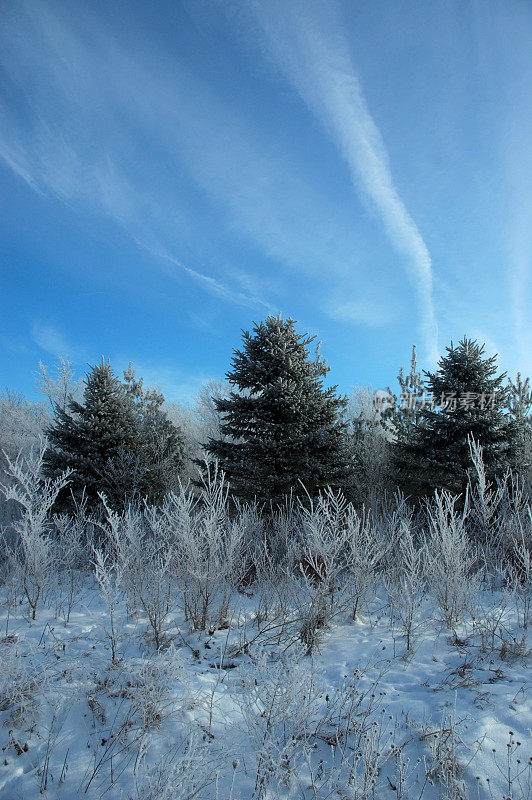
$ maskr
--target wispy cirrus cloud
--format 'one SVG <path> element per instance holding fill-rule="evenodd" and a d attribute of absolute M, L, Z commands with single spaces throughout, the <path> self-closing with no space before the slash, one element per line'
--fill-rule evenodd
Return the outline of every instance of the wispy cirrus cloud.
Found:
<path fill-rule="evenodd" d="M 390 308 L 382 302 L 374 299 L 362 298 L 354 300 L 335 299 L 328 302 L 326 306 L 326 310 L 329 316 L 337 320 L 353 324 L 360 324 L 371 327 L 376 327 L 390 323 L 393 318 L 393 314 Z"/>
<path fill-rule="evenodd" d="M 158 258 L 170 265 L 173 265 L 199 283 L 210 293 L 224 300 L 230 301 L 237 304 L 262 308 L 270 312 L 274 312 L 274 306 L 254 294 L 249 294 L 230 288 L 220 281 L 212 277 L 201 274 L 170 254 L 164 249 L 160 247 L 156 248 L 148 243 L 137 238 L 136 240 L 139 245 L 150 252 Z M 248 288 L 251 288 L 252 281 L 248 281 Z"/>
<path fill-rule="evenodd" d="M 405 255 L 409 277 L 415 291 L 426 353 L 433 363 L 437 357 L 437 326 L 433 298 L 433 280 L 431 256 L 420 232 L 404 203 L 394 182 L 387 152 L 381 134 L 370 113 L 342 29 L 339 11 L 335 0 L 325 2 L 273 0 L 267 4 L 255 1 L 245 6 L 247 15 L 251 12 L 261 32 L 261 48 L 292 85 L 338 146 L 349 168 L 353 182 L 377 212 L 393 245 Z"/>
<path fill-rule="evenodd" d="M 34 321 L 31 328 L 31 337 L 35 344 L 42 350 L 48 354 L 58 358 L 63 358 L 74 361 L 83 361 L 85 355 L 83 350 L 69 341 L 61 330 L 51 323 L 40 321 Z"/>
<path fill-rule="evenodd" d="M 0 28 L 0 68 L 23 100 L 16 109 L 4 99 L 0 101 L 0 159 L 37 193 L 52 195 L 68 205 L 104 215 L 122 227 L 124 231 L 165 264 L 172 263 L 176 269 L 163 269 L 169 276 L 179 272 L 201 286 L 205 291 L 226 301 L 253 308 L 270 307 L 266 300 L 231 287 L 221 279 L 189 266 L 176 255 L 176 241 L 192 221 L 178 190 L 169 191 L 165 158 L 142 160 L 140 150 L 167 151 L 166 158 L 182 160 L 183 155 L 178 133 L 188 112 L 192 112 L 194 88 L 185 90 L 186 78 L 182 73 L 174 86 L 171 79 L 134 60 L 105 29 L 90 19 L 83 34 L 52 5 L 48 5 L 33 2 L 12 4 Z M 187 136 L 192 144 L 194 137 L 193 123 Z M 215 129 L 205 117 L 203 127 Z"/>
<path fill-rule="evenodd" d="M 0 158 L 35 191 L 53 195 L 67 204 L 101 214 L 113 220 L 159 260 L 159 268 L 168 273 L 185 275 L 209 293 L 226 301 L 254 308 L 272 310 L 274 305 L 262 293 L 262 283 L 253 274 L 242 275 L 236 287 L 212 265 L 212 273 L 199 266 L 189 252 L 200 249 L 203 264 L 210 245 L 196 215 L 188 207 L 186 195 L 192 185 L 214 204 L 222 218 L 218 228 L 244 238 L 280 266 L 318 277 L 323 271 L 343 273 L 360 246 L 348 213 L 328 198 L 322 187 L 297 168 L 293 157 L 248 119 L 246 114 L 221 98 L 180 64 L 173 53 L 162 53 L 143 40 L 143 49 L 134 53 L 123 32 L 110 29 L 94 15 L 68 13 L 60 4 L 22 1 L 10 6 L 0 33 L 0 65 L 20 97 L 27 97 L 27 108 L 14 110 L 6 101 L 0 101 Z M 183 255 L 182 241 L 188 242 L 187 257 Z"/>

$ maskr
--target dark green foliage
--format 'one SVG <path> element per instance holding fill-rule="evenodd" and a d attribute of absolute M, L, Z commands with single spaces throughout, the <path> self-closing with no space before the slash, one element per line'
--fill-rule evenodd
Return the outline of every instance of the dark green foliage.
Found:
<path fill-rule="evenodd" d="M 520 473 L 529 487 L 532 483 L 532 420 L 530 414 L 532 407 L 532 395 L 529 378 L 523 379 L 519 372 L 514 383 L 510 378 L 508 382 L 509 402 L 509 415 L 514 424 L 516 432 L 515 443 L 515 454 L 513 466 L 515 470 Z"/>
<path fill-rule="evenodd" d="M 55 475 L 68 468 L 73 470 L 70 487 L 77 498 L 85 491 L 89 504 L 95 504 L 99 491 L 103 491 L 111 502 L 115 503 L 133 488 L 117 484 L 116 470 L 119 463 L 134 454 L 137 441 L 137 427 L 133 406 L 126 397 L 124 387 L 114 375 L 109 364 L 103 361 L 93 368 L 87 377 L 82 403 L 70 399 L 65 408 L 56 405 L 54 422 L 48 433 L 50 447 L 46 456 L 47 474 Z"/>
<path fill-rule="evenodd" d="M 85 495 L 90 506 L 98 504 L 98 495 L 101 491 L 113 507 L 120 509 L 125 503 L 145 497 L 151 501 L 158 500 L 165 491 L 168 472 L 179 469 L 182 450 L 179 432 L 169 423 L 161 409 L 162 395 L 143 394 L 141 382 L 136 382 L 131 368 L 126 376 L 127 389 L 114 374 L 109 363 L 103 361 L 88 372 L 82 403 L 70 399 L 65 408 L 56 406 L 54 423 L 48 432 L 49 446 L 46 457 L 46 468 L 49 475 L 54 476 L 67 468 L 73 470 L 69 488 L 77 500 Z M 62 496 L 63 505 L 68 503 L 68 497 Z"/>
<path fill-rule="evenodd" d="M 270 316 L 265 321 L 255 326 L 252 333 L 243 332 L 243 349 L 235 351 L 227 378 L 238 391 L 232 391 L 227 399 L 216 400 L 216 407 L 223 416 L 222 429 L 225 440 L 210 439 L 207 449 L 227 474 L 233 493 L 243 499 L 278 502 L 288 493 L 302 495 L 306 489 L 313 496 L 325 485 L 340 485 L 346 477 L 345 426 L 341 416 L 347 400 L 336 395 L 336 387 L 324 389 L 323 380 L 329 369 L 317 351 L 314 359 L 310 361 L 307 347 L 315 338 L 297 334 L 292 319 Z"/>
<path fill-rule="evenodd" d="M 163 394 L 155 389 L 144 390 L 142 379 L 137 380 L 131 364 L 124 374 L 126 395 L 133 402 L 139 430 L 139 454 L 142 466 L 142 478 L 138 493 L 154 502 L 161 500 L 165 494 L 178 487 L 179 476 L 183 466 L 185 445 L 182 433 L 168 418 L 163 410 L 164 400 Z"/>
<path fill-rule="evenodd" d="M 395 396 L 389 387 L 387 388 L 388 394 L 393 400 L 392 404 L 382 412 L 382 425 L 389 431 L 393 432 L 394 436 L 403 439 L 408 439 L 412 430 L 417 424 L 421 409 L 422 398 L 425 393 L 422 375 L 417 370 L 416 347 L 413 344 L 410 365 L 410 371 L 405 378 L 403 367 L 401 367 L 397 378 L 401 389 L 400 397 Z"/>
<path fill-rule="evenodd" d="M 397 481 L 402 489 L 414 497 L 431 495 L 435 488 L 447 489 L 456 494 L 465 492 L 471 461 L 468 438 L 472 436 L 482 446 L 487 475 L 491 477 L 504 472 L 514 458 L 515 425 L 505 412 L 508 402 L 508 391 L 501 386 L 505 375 L 496 376 L 496 357 L 484 357 L 484 347 L 465 338 L 455 348 L 452 343 L 445 356 L 441 358 L 436 373 L 425 372 L 426 395 L 423 403 L 420 399 L 419 386 L 414 387 L 419 400 L 411 423 L 396 427 L 397 439 L 394 446 L 394 463 Z"/>

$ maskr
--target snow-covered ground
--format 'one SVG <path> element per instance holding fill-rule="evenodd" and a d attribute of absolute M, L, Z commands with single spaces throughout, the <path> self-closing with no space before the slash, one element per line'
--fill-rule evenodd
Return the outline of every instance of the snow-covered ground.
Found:
<path fill-rule="evenodd" d="M 297 620 L 281 619 L 271 607 L 270 616 L 258 615 L 259 597 L 251 586 L 233 598 L 230 627 L 212 632 L 193 632 L 179 610 L 165 621 L 164 646 L 156 653 L 146 620 L 120 600 L 116 612 L 117 652 L 112 662 L 108 611 L 93 577 L 86 575 L 67 625 L 52 602 L 41 606 L 32 622 L 23 603 L 9 604 L 4 586 L 0 635 L 1 744 L 0 797 L 8 799 L 101 797 L 164 800 L 188 798 L 379 798 L 532 798 L 532 709 L 530 643 L 517 628 L 514 606 L 501 591 L 484 591 L 474 614 L 452 632 L 445 628 L 434 601 L 425 597 L 418 612 L 411 652 L 405 654 L 405 641 L 398 623 L 394 622 L 382 587 L 356 622 L 340 612 L 322 629 L 310 655 L 299 641 Z"/>

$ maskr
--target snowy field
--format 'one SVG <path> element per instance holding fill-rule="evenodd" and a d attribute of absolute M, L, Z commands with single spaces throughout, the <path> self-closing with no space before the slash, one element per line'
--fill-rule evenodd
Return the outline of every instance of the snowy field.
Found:
<path fill-rule="evenodd" d="M 526 495 L 510 479 L 494 490 L 485 484 L 480 460 L 478 487 L 471 486 L 463 510 L 452 495 L 438 492 L 417 517 L 401 496 L 373 513 L 357 510 L 338 493 L 327 491 L 312 503 L 288 507 L 265 518 L 254 505 L 231 506 L 223 474 L 210 470 L 200 491 L 184 487 L 158 507 L 134 506 L 118 515 L 105 504 L 98 520 L 80 508 L 74 516 L 50 513 L 61 481 L 41 481 L 39 458 L 13 470 L 17 483 L 6 493 L 20 508 L 4 541 L 3 581 L 0 590 L 0 632 L 1 798 L 118 798 L 122 800 L 236 800 L 288 798 L 356 800 L 462 798 L 529 800 L 532 796 L 532 530 L 532 514 Z"/>
<path fill-rule="evenodd" d="M 39 608 L 36 621 L 30 620 L 23 602 L 10 603 L 4 586 L 1 645 L 1 746 L 0 797 L 12 800 L 34 798 L 220 798 L 283 797 L 310 798 L 531 798 L 532 714 L 530 640 L 524 642 L 511 596 L 485 589 L 478 599 L 477 615 L 448 632 L 432 599 L 421 599 L 410 652 L 406 654 L 404 632 L 391 611 L 387 594 L 381 585 L 356 622 L 341 612 L 319 631 L 310 655 L 299 639 L 300 623 L 281 598 L 246 588 L 232 597 L 230 627 L 212 632 L 192 632 L 179 610 L 165 618 L 163 644 L 156 654 L 147 617 L 127 606 L 117 586 L 111 630 L 109 609 L 93 576 L 80 576 L 68 623 L 66 594 Z M 112 636 L 116 646 L 114 663 L 111 650 Z"/>

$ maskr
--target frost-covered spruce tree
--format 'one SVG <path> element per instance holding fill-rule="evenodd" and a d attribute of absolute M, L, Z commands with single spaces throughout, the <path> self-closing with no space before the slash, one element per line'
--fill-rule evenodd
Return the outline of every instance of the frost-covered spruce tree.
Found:
<path fill-rule="evenodd" d="M 124 374 L 125 385 L 115 377 L 109 364 L 103 361 L 88 374 L 82 403 L 71 398 L 65 409 L 57 404 L 55 420 L 48 434 L 51 450 L 47 456 L 47 467 L 50 474 L 54 474 L 64 465 L 73 470 L 73 492 L 80 497 L 84 490 L 90 504 L 97 502 L 99 493 L 104 493 L 110 506 L 118 510 L 124 503 L 145 497 L 149 502 L 159 502 L 167 492 L 177 487 L 183 462 L 184 442 L 180 431 L 167 417 L 163 409 L 164 396 L 156 390 L 143 390 L 142 379 L 137 379 L 131 365 Z"/>
<path fill-rule="evenodd" d="M 516 431 L 516 438 L 513 468 L 522 476 L 528 485 L 532 487 L 532 419 L 531 415 L 532 403 L 532 392 L 529 378 L 523 379 L 518 372 L 515 382 L 508 378 L 509 404 L 509 414 L 514 423 Z"/>
<path fill-rule="evenodd" d="M 416 354 L 416 345 L 413 344 L 410 363 L 410 371 L 405 378 L 404 368 L 400 367 L 397 378 L 401 392 L 399 398 L 393 394 L 391 389 L 387 387 L 388 396 L 394 402 L 385 408 L 381 415 L 381 423 L 388 433 L 394 438 L 408 438 L 411 431 L 417 424 L 421 408 L 422 399 L 425 392 L 422 375 L 418 370 Z"/>
<path fill-rule="evenodd" d="M 243 349 L 235 351 L 227 378 L 236 391 L 232 391 L 228 398 L 216 400 L 216 407 L 223 416 L 221 428 L 226 440 L 211 438 L 207 446 L 209 453 L 216 458 L 228 477 L 233 493 L 243 499 L 257 498 L 261 502 L 279 502 L 287 493 L 316 495 L 322 487 L 343 484 L 347 473 L 347 458 L 345 452 L 345 425 L 342 415 L 347 400 L 336 395 L 336 387 L 324 389 L 323 378 L 329 370 L 317 348 L 314 359 L 310 359 L 307 347 L 315 338 L 297 334 L 292 318 L 284 320 L 280 316 L 271 316 L 253 328 L 253 332 L 243 331 Z"/>
<path fill-rule="evenodd" d="M 55 419 L 48 433 L 50 447 L 45 456 L 46 472 L 52 478 L 67 469 L 73 470 L 70 478 L 72 491 L 75 497 L 81 498 L 84 492 L 90 505 L 98 502 L 98 493 L 103 492 L 113 506 L 120 506 L 126 497 L 134 495 L 137 487 L 139 466 L 136 462 L 136 453 L 139 441 L 139 432 L 134 407 L 123 386 L 113 372 L 109 363 L 102 361 L 91 369 L 87 376 L 82 403 L 71 399 L 65 409 L 57 405 Z M 122 480 L 117 482 L 117 471 L 124 460 L 130 464 L 127 471 L 121 470 Z"/>
<path fill-rule="evenodd" d="M 185 442 L 181 430 L 171 422 L 164 410 L 165 395 L 155 389 L 144 389 L 142 378 L 137 379 L 131 363 L 124 373 L 126 396 L 133 402 L 139 428 L 139 447 L 136 454 L 140 458 L 141 474 L 139 494 L 157 503 L 170 491 L 178 488 L 180 475 L 183 468 L 185 449 Z"/>
<path fill-rule="evenodd" d="M 491 478 L 503 472 L 512 461 L 515 436 L 515 425 L 506 412 L 508 404 L 507 390 L 501 387 L 505 374 L 497 376 L 496 356 L 484 357 L 484 346 L 464 337 L 456 347 L 451 343 L 446 355 L 440 359 L 436 373 L 425 372 L 426 380 L 427 402 L 417 411 L 415 424 L 397 430 L 397 439 L 394 445 L 394 463 L 398 482 L 407 493 L 417 497 L 431 495 L 435 489 L 446 490 L 454 494 L 464 493 L 468 482 L 468 474 L 472 467 L 468 437 L 473 437 L 483 449 L 487 475 Z"/>

